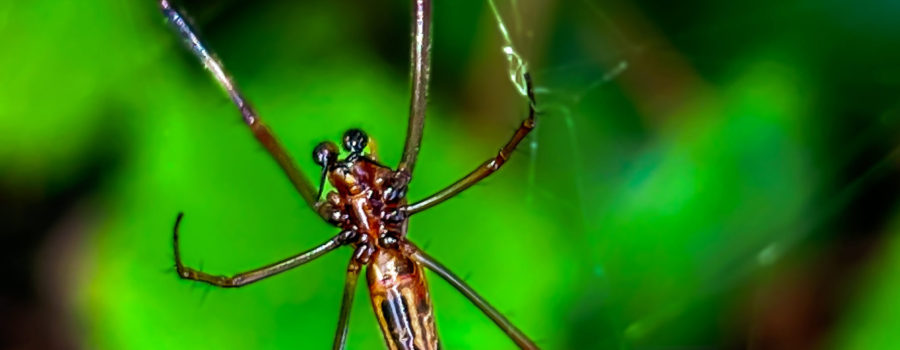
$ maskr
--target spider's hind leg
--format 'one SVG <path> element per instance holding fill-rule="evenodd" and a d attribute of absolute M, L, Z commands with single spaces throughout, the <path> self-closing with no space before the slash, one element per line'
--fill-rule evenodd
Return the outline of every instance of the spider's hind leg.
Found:
<path fill-rule="evenodd" d="M 333 345 L 333 350 L 341 350 L 345 348 L 349 325 L 349 319 L 354 297 L 357 282 L 361 266 L 359 262 L 357 262 L 355 258 L 351 258 L 346 274 L 344 290 L 339 317 Z"/>
<path fill-rule="evenodd" d="M 443 279 L 456 289 L 468 299 L 499 327 L 520 349 L 529 350 L 538 350 L 537 345 L 490 304 L 459 277 L 439 262 L 408 242 L 407 247 L 411 252 L 410 257 L 415 261 L 423 265 Z"/>

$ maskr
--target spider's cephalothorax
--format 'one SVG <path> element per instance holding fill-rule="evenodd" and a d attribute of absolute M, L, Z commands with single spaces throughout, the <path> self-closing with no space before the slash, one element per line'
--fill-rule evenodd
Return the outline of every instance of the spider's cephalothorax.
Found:
<path fill-rule="evenodd" d="M 339 161 L 337 147 L 333 142 L 322 142 L 314 149 L 313 158 L 323 168 L 319 194 L 326 178 L 335 190 L 328 193 L 321 205 L 329 210 L 331 222 L 342 228 L 344 243 L 355 246 L 353 259 L 359 263 L 368 266 L 367 277 L 373 308 L 385 335 L 385 339 L 390 349 L 408 349 L 437 350 L 439 346 L 428 289 L 422 266 L 409 258 L 411 246 L 405 240 L 407 217 L 404 212 L 406 189 L 410 178 L 406 171 L 395 171 L 378 163 L 374 155 L 363 153 L 368 141 L 366 134 L 359 129 L 350 129 L 344 135 L 342 144 L 345 151 L 350 153 L 343 159 Z"/>
<path fill-rule="evenodd" d="M 328 193 L 323 204 L 329 208 L 332 222 L 346 231 L 351 231 L 352 241 L 347 243 L 357 245 L 361 260 L 365 261 L 375 248 L 396 248 L 397 242 L 405 237 L 407 217 L 402 209 L 406 204 L 406 192 L 409 176 L 406 172 L 393 170 L 378 163 L 374 155 L 363 153 L 368 142 L 368 137 L 362 130 L 350 129 L 344 135 L 342 145 L 344 150 L 349 153 L 344 159 L 338 159 L 338 147 L 332 142 L 321 142 L 313 152 L 314 161 L 322 167 L 322 182 L 319 193 L 326 179 L 335 190 Z"/>

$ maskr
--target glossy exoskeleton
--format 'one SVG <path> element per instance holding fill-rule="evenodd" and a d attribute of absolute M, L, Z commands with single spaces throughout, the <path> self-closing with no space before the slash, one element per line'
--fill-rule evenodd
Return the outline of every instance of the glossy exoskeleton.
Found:
<path fill-rule="evenodd" d="M 348 328 L 348 321 L 356 284 L 362 267 L 367 266 L 366 277 L 372 305 L 389 349 L 432 350 L 441 348 L 424 271 L 428 268 L 447 281 L 474 303 L 522 349 L 537 349 L 536 345 L 459 278 L 407 239 L 408 219 L 413 215 L 452 197 L 499 169 L 510 156 L 515 148 L 534 127 L 535 103 L 529 76 L 524 74 L 529 100 L 529 115 L 502 149 L 462 179 L 427 198 L 408 205 L 406 195 L 418 153 L 423 130 L 430 57 L 431 31 L 431 5 L 429 0 L 413 0 L 412 85 L 409 124 L 402 160 L 396 169 L 380 164 L 375 155 L 365 153 L 369 137 L 361 130 L 351 129 L 344 134 L 341 145 L 347 155 L 341 160 L 337 144 L 323 141 L 313 151 L 313 159 L 322 169 L 320 184 L 317 189 L 299 169 L 238 89 L 220 61 L 206 48 L 184 16 L 166 0 L 160 0 L 160 6 L 164 15 L 188 47 L 201 61 L 237 106 L 245 123 L 282 169 L 309 206 L 324 220 L 341 229 L 338 234 L 313 249 L 264 267 L 230 276 L 211 275 L 182 264 L 178 241 L 178 229 L 184 214 L 178 213 L 174 230 L 175 269 L 181 278 L 203 282 L 222 287 L 240 287 L 306 263 L 342 246 L 351 246 L 354 250 L 347 269 L 345 286 L 334 344 L 335 349 L 344 349 Z M 323 195 L 324 181 L 329 181 L 334 190 Z"/>

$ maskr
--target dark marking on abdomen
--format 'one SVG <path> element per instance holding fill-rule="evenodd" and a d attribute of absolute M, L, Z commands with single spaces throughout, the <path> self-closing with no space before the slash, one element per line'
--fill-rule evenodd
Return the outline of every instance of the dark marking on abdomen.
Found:
<path fill-rule="evenodd" d="M 367 271 L 367 277 L 372 305 L 389 349 L 394 350 L 439 350 L 440 346 L 434 323 L 434 319 L 426 281 L 422 267 L 403 254 L 401 250 L 381 249 L 374 254 Z"/>
<path fill-rule="evenodd" d="M 381 304 L 382 313 L 386 322 L 392 338 L 399 349 L 410 350 L 419 350 L 414 344 L 415 335 L 411 320 L 407 301 L 403 296 L 393 293 L 388 293 L 385 299 Z"/>

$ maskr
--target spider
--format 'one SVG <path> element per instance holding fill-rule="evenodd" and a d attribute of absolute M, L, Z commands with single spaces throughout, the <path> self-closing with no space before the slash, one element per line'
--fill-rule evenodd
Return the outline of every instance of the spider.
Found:
<path fill-rule="evenodd" d="M 369 140 L 365 132 L 357 129 L 348 130 L 343 136 L 341 146 L 349 155 L 340 160 L 338 146 L 329 140 L 318 144 L 312 152 L 314 162 L 322 168 L 318 189 L 296 165 L 238 88 L 219 60 L 208 50 L 182 14 L 166 0 L 159 3 L 163 14 L 183 41 L 224 89 L 238 109 L 244 122 L 282 169 L 304 200 L 324 221 L 341 229 L 338 234 L 312 249 L 267 266 L 229 276 L 212 275 L 184 265 L 181 260 L 178 241 L 178 230 L 184 213 L 177 214 L 173 232 L 173 244 L 176 272 L 182 278 L 206 283 L 220 287 L 241 287 L 307 263 L 342 246 L 351 246 L 354 250 L 348 265 L 339 317 L 333 344 L 334 349 L 344 349 L 348 330 L 348 321 L 357 281 L 363 266 L 367 266 L 366 276 L 371 302 L 388 348 L 432 350 L 440 348 L 431 302 L 424 273 L 426 267 L 448 282 L 478 307 L 522 349 L 538 349 L 532 341 L 456 275 L 407 239 L 407 229 L 410 216 L 430 208 L 458 194 L 501 168 L 519 144 L 535 126 L 535 100 L 529 75 L 524 74 L 529 102 L 528 116 L 498 153 L 456 182 L 426 198 L 409 204 L 406 195 L 418 154 L 423 131 L 430 60 L 431 32 L 431 0 L 413 0 L 412 87 L 408 129 L 401 161 L 395 170 L 380 163 L 364 150 Z M 325 181 L 329 181 L 335 190 L 322 196 Z"/>

